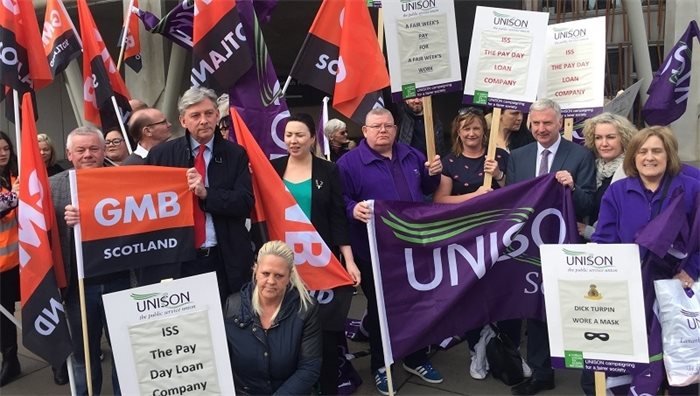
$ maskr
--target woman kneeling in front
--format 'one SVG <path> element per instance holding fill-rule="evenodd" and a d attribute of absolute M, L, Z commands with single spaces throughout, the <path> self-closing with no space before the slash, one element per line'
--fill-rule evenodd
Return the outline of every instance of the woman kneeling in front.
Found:
<path fill-rule="evenodd" d="M 259 251 L 257 261 L 253 268 L 253 280 L 227 299 L 225 311 L 225 325 L 236 392 L 240 395 L 309 395 L 319 376 L 321 364 L 321 334 L 317 315 L 318 307 L 305 288 L 295 268 L 293 251 L 282 241 L 271 241 L 264 244 Z"/>

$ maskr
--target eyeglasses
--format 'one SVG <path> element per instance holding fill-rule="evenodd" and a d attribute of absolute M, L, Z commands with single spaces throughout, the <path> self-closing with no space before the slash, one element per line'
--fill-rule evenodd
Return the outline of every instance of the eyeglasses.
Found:
<path fill-rule="evenodd" d="M 373 125 L 366 125 L 367 128 L 374 130 L 380 130 L 383 128 L 387 130 L 392 130 L 397 127 L 396 126 L 395 124 L 377 124 Z"/>
<path fill-rule="evenodd" d="M 119 145 L 125 140 L 122 138 L 114 138 L 116 139 L 106 140 L 105 141 L 106 146 L 110 146 L 115 145 L 113 146 Z"/>
<path fill-rule="evenodd" d="M 163 119 L 163 120 L 157 122 L 151 123 L 146 125 L 146 127 L 151 127 L 162 124 L 167 124 L 168 120 L 167 119 Z"/>
<path fill-rule="evenodd" d="M 484 113 L 483 109 L 475 107 L 465 107 L 458 110 L 458 116 L 465 116 L 469 114 L 482 115 L 483 117 Z"/>

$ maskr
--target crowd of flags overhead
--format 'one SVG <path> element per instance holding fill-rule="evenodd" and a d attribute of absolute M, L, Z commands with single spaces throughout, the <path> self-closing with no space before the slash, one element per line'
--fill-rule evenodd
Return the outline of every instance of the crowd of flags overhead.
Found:
<path fill-rule="evenodd" d="M 45 87 L 75 59 L 83 53 L 84 102 L 85 118 L 105 130 L 116 127 L 128 117 L 130 95 L 118 69 L 108 51 L 85 0 L 77 0 L 80 34 L 76 29 L 61 0 L 47 0 L 44 24 L 40 30 L 31 0 L 18 0 L 0 8 L 0 41 L 12 57 L 0 63 L 0 99 L 14 107 L 13 89 L 22 102 L 21 129 L 21 161 L 22 201 L 19 207 L 24 341 L 29 349 L 53 363 L 66 359 L 70 346 L 64 316 L 56 311 L 53 301 L 59 301 L 56 287 L 66 285 L 54 233 L 50 233 L 54 217 L 45 170 L 38 154 L 35 121 L 37 111 L 33 93 Z M 208 86 L 229 94 L 233 114 L 241 117 L 236 123 L 250 126 L 254 139 L 249 139 L 247 144 L 259 145 L 267 156 L 283 153 L 279 121 L 290 115 L 281 92 L 280 85 L 259 26 L 269 20 L 277 0 L 247 0 L 212 2 L 201 0 L 181 1 L 162 18 L 139 8 L 138 0 L 131 0 L 119 44 L 123 49 L 124 63 L 137 72 L 143 68 L 136 15 L 148 32 L 160 34 L 193 53 L 192 84 Z M 381 104 L 381 90 L 389 85 L 389 73 L 365 2 L 353 0 L 324 0 L 290 73 L 292 77 L 332 96 L 334 109 L 360 123 L 368 110 Z M 694 38 L 700 39 L 697 23 L 693 21 L 665 60 L 649 89 L 650 99 L 642 111 L 648 121 L 667 124 L 680 117 L 685 110 L 690 84 L 690 57 Z M 52 312 L 50 337 L 37 333 L 35 324 L 46 320 L 44 312 Z M 313 67 L 325 55 L 326 69 Z"/>

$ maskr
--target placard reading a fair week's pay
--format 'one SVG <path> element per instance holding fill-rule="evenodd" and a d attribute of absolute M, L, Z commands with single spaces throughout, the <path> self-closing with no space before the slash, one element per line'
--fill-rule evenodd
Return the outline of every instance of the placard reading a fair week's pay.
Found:
<path fill-rule="evenodd" d="M 462 87 L 454 5 L 453 1 L 421 0 L 386 0 L 381 3 L 384 14 L 384 27 L 386 34 L 387 56 L 390 70 L 392 97 L 396 103 L 405 98 L 420 97 L 461 90 Z"/>
<path fill-rule="evenodd" d="M 619 373 L 628 373 L 639 363 L 649 363 L 639 252 L 638 246 L 634 244 L 572 244 L 568 245 L 541 245 L 540 248 L 549 340 L 553 367 L 572 368 Z"/>

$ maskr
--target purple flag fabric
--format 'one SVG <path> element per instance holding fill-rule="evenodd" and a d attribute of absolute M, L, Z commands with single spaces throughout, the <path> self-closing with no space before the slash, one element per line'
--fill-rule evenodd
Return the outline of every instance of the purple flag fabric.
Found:
<path fill-rule="evenodd" d="M 693 38 L 700 40 L 700 30 L 695 20 L 689 23 L 688 27 L 677 43 L 669 52 L 660 69 L 654 77 L 647 92 L 649 97 L 642 110 L 643 116 L 648 125 L 667 125 L 676 120 L 685 112 L 690 91 L 691 66 Z"/>
<path fill-rule="evenodd" d="M 229 100 L 230 106 L 235 108 L 249 127 L 254 137 L 268 158 L 275 158 L 287 154 L 283 138 L 284 134 L 285 121 L 290 115 L 286 102 L 280 95 L 281 91 L 279 82 L 266 46 L 256 15 L 257 8 L 267 5 L 263 10 L 269 13 L 269 2 L 262 2 L 247 0 L 239 0 L 237 4 L 245 35 L 249 41 L 250 55 L 255 64 L 229 89 Z"/>
<path fill-rule="evenodd" d="M 136 13 L 141 20 L 145 29 L 152 33 L 159 33 L 175 43 L 186 49 L 191 50 L 193 45 L 193 27 L 194 1 L 181 1 L 162 19 L 147 11 L 139 9 Z"/>
<path fill-rule="evenodd" d="M 445 338 L 494 321 L 517 318 L 544 318 L 544 302 L 541 286 L 539 245 L 543 243 L 576 243 L 578 237 L 570 191 L 558 184 L 553 175 L 544 176 L 510 186 L 456 205 L 379 201 L 374 202 L 374 220 L 368 228 L 379 302 L 383 299 L 390 342 L 384 342 L 385 359 L 400 358 L 429 344 L 436 344 Z"/>

